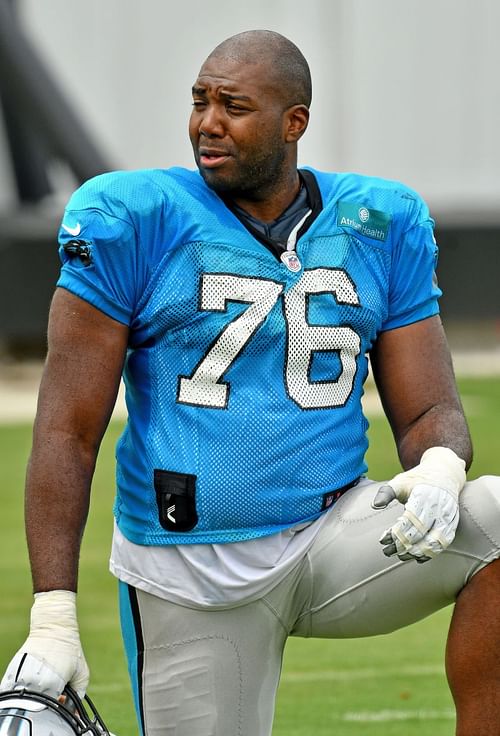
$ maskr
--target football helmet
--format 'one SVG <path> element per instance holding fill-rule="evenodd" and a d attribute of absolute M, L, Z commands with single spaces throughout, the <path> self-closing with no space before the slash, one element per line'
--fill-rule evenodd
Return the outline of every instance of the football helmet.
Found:
<path fill-rule="evenodd" d="M 82 701 L 73 689 L 67 686 L 63 693 L 64 703 L 47 695 L 34 692 L 23 689 L 0 692 L 0 736 L 112 736 L 105 725 L 91 700 L 86 695 Z"/>

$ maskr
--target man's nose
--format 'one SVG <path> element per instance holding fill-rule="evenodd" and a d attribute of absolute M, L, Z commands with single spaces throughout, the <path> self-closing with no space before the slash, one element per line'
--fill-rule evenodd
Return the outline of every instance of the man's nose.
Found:
<path fill-rule="evenodd" d="M 199 133 L 208 137 L 220 137 L 224 135 L 224 128 L 221 114 L 217 107 L 213 105 L 210 105 L 205 108 L 199 127 Z"/>

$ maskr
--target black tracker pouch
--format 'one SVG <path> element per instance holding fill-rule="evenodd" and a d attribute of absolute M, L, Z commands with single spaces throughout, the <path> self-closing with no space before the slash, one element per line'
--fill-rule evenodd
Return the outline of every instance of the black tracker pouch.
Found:
<path fill-rule="evenodd" d="M 162 527 L 168 531 L 175 532 L 184 532 L 191 531 L 199 521 L 196 509 L 196 476 L 192 475 L 158 469 L 154 469 L 154 484 L 159 514 L 159 521 Z"/>

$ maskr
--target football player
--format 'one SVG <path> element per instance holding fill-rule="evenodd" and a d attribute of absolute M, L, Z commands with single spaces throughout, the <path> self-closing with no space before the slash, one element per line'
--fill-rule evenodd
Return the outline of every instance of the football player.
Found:
<path fill-rule="evenodd" d="M 297 168 L 297 146 L 308 125 L 312 83 L 307 62 L 293 42 L 272 31 L 249 31 L 227 39 L 209 55 L 194 84 L 189 130 L 198 171 L 177 168 L 106 174 L 88 182 L 71 197 L 60 230 L 61 274 L 50 312 L 48 357 L 41 387 L 27 482 L 26 523 L 35 594 L 30 634 L 4 675 L 3 687 L 27 687 L 57 696 L 68 682 L 82 695 L 89 679 L 78 633 L 76 602 L 78 560 L 96 457 L 124 374 L 129 419 L 117 448 L 117 490 L 111 568 L 119 580 L 123 634 L 139 723 L 143 734 L 188 733 L 192 736 L 269 736 L 283 650 L 287 636 L 354 637 L 392 632 L 456 600 L 447 651 L 447 673 L 457 708 L 458 736 L 498 736 L 500 728 L 500 479 L 490 476 L 465 482 L 473 451 L 439 314 L 433 223 L 423 199 L 405 185 L 372 177 Z M 366 478 L 367 423 L 360 405 L 369 359 L 401 460 L 402 473 L 378 484 Z"/>

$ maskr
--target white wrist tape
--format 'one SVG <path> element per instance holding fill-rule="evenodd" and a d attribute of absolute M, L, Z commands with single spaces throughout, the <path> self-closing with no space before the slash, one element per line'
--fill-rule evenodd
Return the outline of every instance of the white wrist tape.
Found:
<path fill-rule="evenodd" d="M 49 631 L 52 638 L 68 641 L 72 639 L 79 642 L 79 633 L 76 608 L 76 593 L 64 590 L 55 590 L 35 594 L 30 619 L 31 623 L 30 630 L 30 637 L 40 636 L 44 639 Z"/>
<path fill-rule="evenodd" d="M 83 697 L 88 684 L 89 672 L 81 646 L 76 611 L 76 593 L 69 591 L 57 590 L 35 594 L 35 599 L 31 612 L 31 624 L 29 636 L 12 660 L 5 674 L 1 684 L 2 689 L 21 687 L 47 693 L 57 698 L 68 683 Z"/>

